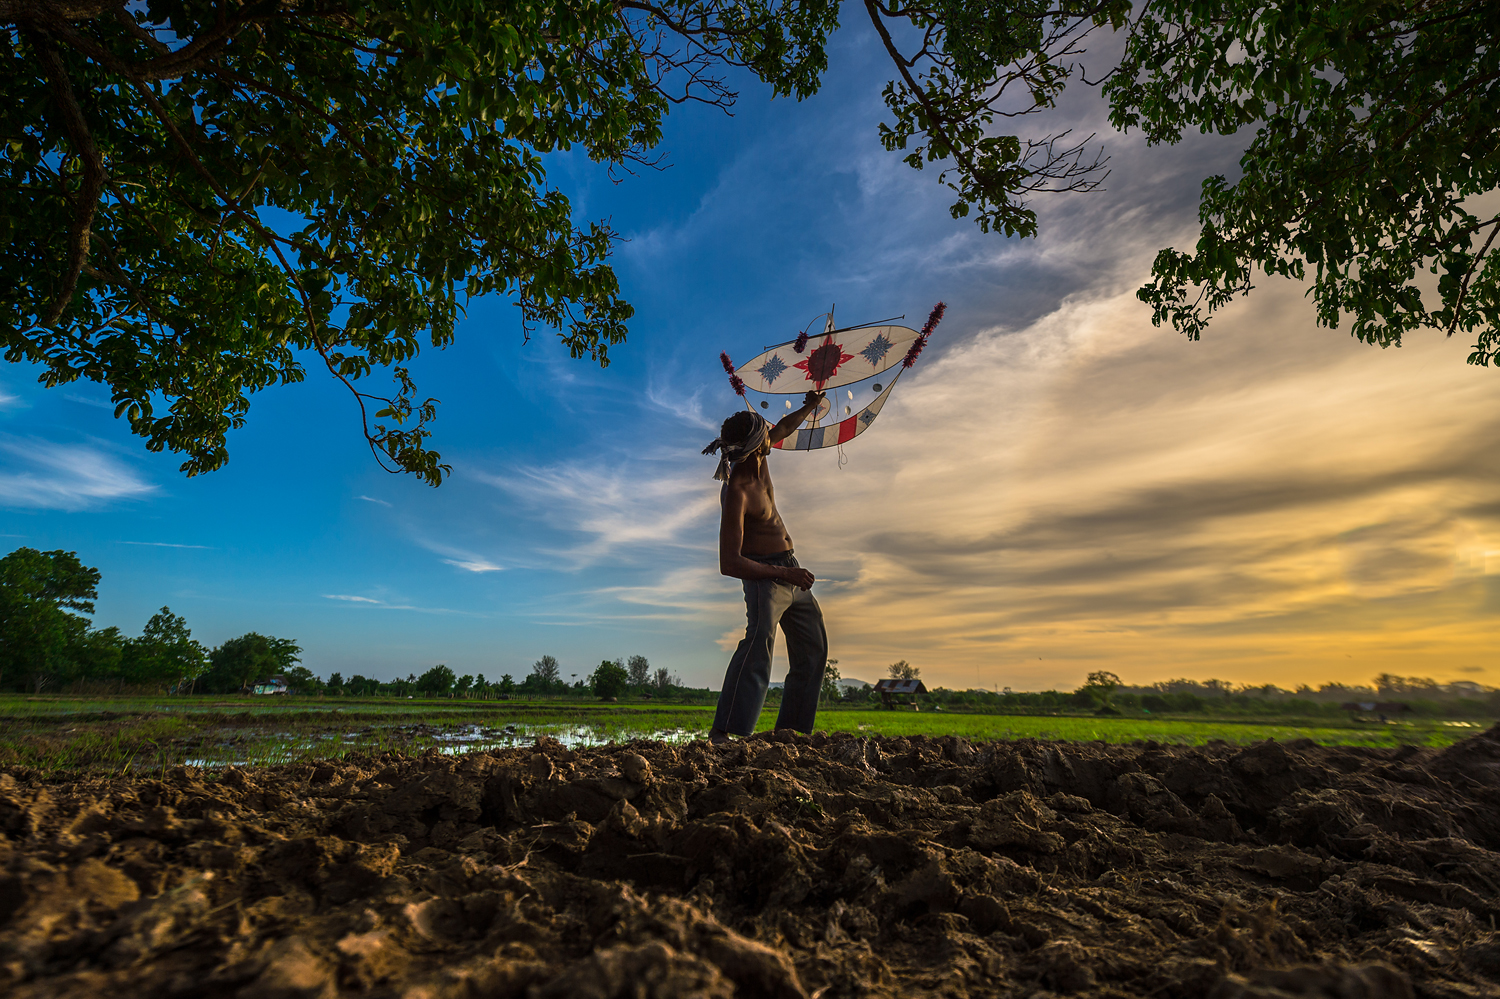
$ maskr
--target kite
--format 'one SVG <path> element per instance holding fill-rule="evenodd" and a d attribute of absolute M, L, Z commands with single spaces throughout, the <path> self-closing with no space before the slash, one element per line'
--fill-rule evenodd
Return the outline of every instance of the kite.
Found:
<path fill-rule="evenodd" d="M 827 392 L 824 400 L 795 434 L 771 445 L 783 450 L 811 450 L 842 445 L 860 434 L 874 422 L 903 372 L 914 365 L 947 308 L 941 301 L 933 309 L 920 332 L 885 321 L 835 329 L 832 309 L 827 315 L 823 333 L 810 337 L 805 330 L 794 339 L 774 346 L 737 368 L 726 352 L 719 356 L 734 391 L 746 400 L 747 406 L 771 422 L 800 405 L 793 403 L 808 391 Z"/>

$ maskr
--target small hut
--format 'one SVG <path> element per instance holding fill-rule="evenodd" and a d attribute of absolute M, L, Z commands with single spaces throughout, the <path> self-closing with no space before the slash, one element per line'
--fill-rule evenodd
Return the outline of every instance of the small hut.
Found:
<path fill-rule="evenodd" d="M 919 711 L 916 695 L 928 693 L 921 680 L 914 679 L 882 679 L 874 685 L 875 692 L 880 696 L 885 709 L 896 710 L 899 706 L 896 698 L 907 698 L 907 704 L 915 711 Z"/>

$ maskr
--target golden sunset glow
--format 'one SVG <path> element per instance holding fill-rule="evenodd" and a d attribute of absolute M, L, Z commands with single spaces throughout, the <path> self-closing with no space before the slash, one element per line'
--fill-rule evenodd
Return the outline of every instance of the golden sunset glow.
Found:
<path fill-rule="evenodd" d="M 1109 668 L 1133 684 L 1183 676 L 1281 685 L 1366 682 L 1380 671 L 1497 683 L 1500 597 L 1499 373 L 1464 364 L 1468 344 L 1426 333 L 1399 350 L 1381 350 L 1316 326 L 1296 287 L 1281 283 L 1219 317 L 1201 343 L 1150 325 L 1148 312 L 1129 294 L 1065 309 L 1022 331 L 996 331 L 947 354 L 909 380 L 843 470 L 821 453 L 775 458 L 778 488 L 804 562 L 836 580 L 819 588 L 843 674 L 874 679 L 895 658 L 907 658 L 940 685 L 1031 688 L 1076 685 L 1090 669 Z"/>

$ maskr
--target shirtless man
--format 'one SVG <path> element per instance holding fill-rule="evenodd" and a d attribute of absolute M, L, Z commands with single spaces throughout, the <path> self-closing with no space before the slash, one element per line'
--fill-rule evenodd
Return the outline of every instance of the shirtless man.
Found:
<path fill-rule="evenodd" d="M 822 393 L 807 392 L 803 406 L 772 426 L 756 413 L 742 411 L 724 420 L 720 436 L 704 453 L 724 450 L 715 478 L 723 480 L 719 561 L 721 574 L 742 579 L 747 607 L 747 631 L 729 663 L 709 741 L 715 744 L 727 744 L 729 735 L 751 735 L 763 706 L 770 677 L 772 651 L 778 623 L 785 634 L 790 665 L 776 727 L 811 732 L 815 719 L 827 657 L 827 639 L 820 608 L 810 591 L 816 577 L 799 566 L 793 554 L 793 542 L 775 506 L 774 490 L 766 459 L 773 443 L 792 435 L 823 398 Z"/>

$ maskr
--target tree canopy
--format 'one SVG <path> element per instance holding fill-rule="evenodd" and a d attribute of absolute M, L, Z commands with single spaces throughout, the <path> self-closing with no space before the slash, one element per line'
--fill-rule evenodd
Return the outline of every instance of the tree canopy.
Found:
<path fill-rule="evenodd" d="M 354 394 L 371 448 L 386 466 L 438 484 L 447 468 L 426 444 L 436 400 L 421 400 L 405 366 L 423 343 L 446 345 L 469 297 L 499 292 L 515 299 L 523 329 L 554 328 L 571 354 L 606 364 L 632 313 L 605 259 L 616 236 L 606 223 L 574 225 L 569 199 L 547 183 L 541 155 L 575 147 L 610 165 L 642 160 L 661 137 L 661 118 L 674 99 L 729 103 L 734 95 L 704 69 L 712 62 L 749 66 L 784 94 L 810 93 L 825 62 L 821 46 L 837 7 L 822 0 L 795 3 L 676 0 L 665 5 L 591 0 L 247 4 L 233 0 L 18 2 L 0 4 L 11 50 L 0 75 L 0 271 L 0 340 L 8 358 L 44 364 L 47 386 L 85 378 L 108 384 L 117 410 L 151 449 L 182 451 L 189 476 L 224 465 L 227 430 L 243 425 L 253 392 L 305 378 L 304 364 L 318 364 Z M 394 374 L 394 391 L 368 394 L 361 380 L 385 366 Z"/>
<path fill-rule="evenodd" d="M 84 378 L 107 384 L 119 415 L 154 449 L 182 452 L 189 476 L 224 465 L 229 431 L 245 424 L 252 394 L 320 368 L 349 388 L 378 461 L 437 485 L 449 469 L 429 442 L 437 401 L 420 395 L 407 365 L 423 346 L 448 345 L 471 297 L 499 293 L 515 301 L 522 330 L 552 329 L 572 356 L 606 364 L 633 314 L 607 261 L 616 235 L 606 222 L 575 223 L 569 198 L 547 180 L 543 156 L 573 148 L 614 169 L 649 163 L 674 103 L 734 104 L 724 73 L 742 66 L 784 97 L 816 92 L 842 8 L 831 0 L 584 0 L 245 4 L 236 0 L 76 0 L 67 4 L 0 2 L 10 50 L 0 83 L 0 342 L 8 360 L 39 363 L 49 387 Z M 1500 273 L 1489 254 L 1500 220 L 1478 213 L 1473 199 L 1496 188 L 1500 21 L 1482 0 L 1296 2 L 1129 0 L 864 1 L 862 9 L 893 68 L 879 140 L 917 170 L 933 166 L 955 197 L 950 212 L 1007 235 L 1035 235 L 1034 193 L 1096 189 L 1107 165 L 1091 138 L 1017 124 L 1048 112 L 1080 68 L 1092 32 L 1125 31 L 1124 58 L 1102 76 L 1115 127 L 1140 129 L 1152 143 L 1176 142 L 1188 128 L 1225 133 L 1254 127 L 1239 178 L 1204 181 L 1201 236 L 1193 251 L 1163 250 L 1141 295 L 1161 320 L 1199 337 L 1210 313 L 1251 288 L 1252 272 L 1312 278 L 1319 321 L 1383 345 L 1422 325 L 1475 335 L 1474 363 L 1496 358 Z M 1424 269 L 1438 275 L 1431 305 L 1419 286 Z M 367 392 L 371 375 L 389 369 L 391 388 Z"/>
<path fill-rule="evenodd" d="M 614 698 L 625 692 L 629 682 L 628 670 L 618 662 L 604 659 L 587 680 L 595 696 L 603 699 Z"/>
<path fill-rule="evenodd" d="M 122 673 L 127 682 L 141 684 L 151 683 L 168 684 L 191 681 L 203 674 L 209 667 L 209 652 L 202 644 L 191 638 L 191 631 L 183 617 L 172 613 L 169 607 L 162 607 L 147 623 L 140 638 L 132 640 L 124 650 Z"/>
<path fill-rule="evenodd" d="M 445 695 L 453 688 L 457 678 L 451 668 L 443 664 L 439 664 L 424 672 L 416 681 L 416 690 L 420 692 L 435 695 Z"/>
<path fill-rule="evenodd" d="M 202 688 L 209 693 L 237 693 L 247 690 L 254 684 L 275 675 L 284 674 L 299 662 L 301 649 L 295 641 L 250 632 L 238 637 L 227 640 L 209 654 L 209 668 L 203 677 Z"/>
<path fill-rule="evenodd" d="M 537 677 L 538 682 L 545 684 L 553 684 L 561 682 L 560 664 L 556 658 L 550 655 L 543 655 L 533 664 L 531 676 Z"/>
<path fill-rule="evenodd" d="M 39 691 L 51 676 L 73 664 L 88 627 L 88 621 L 80 615 L 93 613 L 100 571 L 83 565 L 75 552 L 45 551 L 22 547 L 0 559 L 0 681 L 8 674 L 28 676 Z"/>
<path fill-rule="evenodd" d="M 319 365 L 353 393 L 370 446 L 383 465 L 438 485 L 448 468 L 428 443 L 437 400 L 421 398 L 407 366 L 423 345 L 447 345 L 470 297 L 498 292 L 515 300 L 523 329 L 553 328 L 573 357 L 606 364 L 632 313 L 606 260 L 616 235 L 605 222 L 575 225 L 568 197 L 547 182 L 542 155 L 575 147 L 612 167 L 648 163 L 669 107 L 691 100 L 729 108 L 738 95 L 723 82 L 728 68 L 746 68 L 779 95 L 804 98 L 818 89 L 840 6 L 832 0 L 550 0 L 546 3 L 263 3 L 211 0 L 134 3 L 92 0 L 59 5 L 23 0 L 0 5 L 12 50 L 0 77 L 0 266 L 11 280 L 0 291 L 0 340 L 8 359 L 40 363 L 49 387 L 85 377 L 109 386 L 116 410 L 151 449 L 183 452 L 186 475 L 218 469 L 228 460 L 227 431 L 244 425 L 254 392 L 306 378 L 305 365 Z M 1038 47 L 1068 47 L 1067 24 L 1116 17 L 1119 4 L 1016 5 L 995 19 L 956 8 L 865 4 L 898 73 L 885 95 L 894 118 L 880 139 L 914 166 L 953 159 L 954 215 L 974 214 L 983 227 L 1030 234 L 1035 221 L 1018 196 L 1030 191 L 1091 185 L 1081 146 L 990 135 L 1016 90 L 1043 107 L 1066 77 Z M 366 392 L 366 377 L 389 367 L 392 390 Z M 919 50 L 903 55 L 902 43 L 926 33 Z"/>
<path fill-rule="evenodd" d="M 903 659 L 889 665 L 888 674 L 890 678 L 907 680 L 920 678 L 920 667 L 913 666 Z"/>
<path fill-rule="evenodd" d="M 1475 199 L 1500 185 L 1500 19 L 1484 0 L 1253 2 L 1190 3 L 1185 0 L 1151 0 L 1132 23 L 1125 57 L 1106 86 L 1116 127 L 1141 129 L 1151 143 L 1177 142 L 1188 127 L 1227 135 L 1252 126 L 1256 130 L 1240 161 L 1241 178 L 1210 177 L 1203 182 L 1200 239 L 1192 251 L 1162 250 L 1140 297 L 1164 320 L 1196 339 L 1213 311 L 1251 290 L 1253 272 L 1311 280 L 1319 323 L 1335 328 L 1348 317 L 1353 335 L 1369 343 L 1398 346 L 1404 333 L 1424 326 L 1476 336 L 1470 363 L 1489 364 L 1500 350 L 1500 269 L 1488 255 L 1500 226 L 1493 204 L 1480 214 Z M 1437 275 L 1433 295 L 1423 296 L 1423 271 Z"/>

